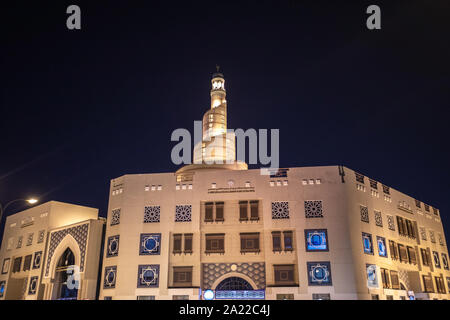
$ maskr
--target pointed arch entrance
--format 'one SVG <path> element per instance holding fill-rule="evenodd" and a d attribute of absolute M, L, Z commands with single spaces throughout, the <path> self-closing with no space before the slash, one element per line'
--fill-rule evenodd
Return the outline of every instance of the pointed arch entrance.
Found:
<path fill-rule="evenodd" d="M 53 300 L 76 300 L 78 295 L 78 288 L 71 288 L 68 285 L 68 281 L 73 271 L 68 273 L 68 269 L 75 267 L 75 256 L 72 250 L 68 246 L 63 252 L 57 261 L 55 272 L 53 295 Z"/>

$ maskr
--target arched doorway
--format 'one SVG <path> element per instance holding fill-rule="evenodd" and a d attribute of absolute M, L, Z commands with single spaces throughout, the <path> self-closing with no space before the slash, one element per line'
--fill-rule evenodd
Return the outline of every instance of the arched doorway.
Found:
<path fill-rule="evenodd" d="M 231 290 L 253 290 L 253 288 L 248 281 L 245 280 L 239 277 L 230 277 L 225 279 L 217 285 L 216 290 L 216 291 Z"/>
<path fill-rule="evenodd" d="M 255 289 L 250 282 L 243 278 L 238 276 L 232 276 L 222 280 L 215 288 L 215 299 L 239 300 L 243 299 L 247 300 L 252 299 L 265 299 L 265 289 L 259 290 Z"/>
<path fill-rule="evenodd" d="M 75 265 L 75 258 L 74 254 L 70 248 L 67 248 L 60 257 L 57 263 L 55 273 L 55 280 L 53 294 L 53 299 L 58 300 L 77 300 L 78 290 L 77 288 L 69 289 L 67 283 L 69 276 L 73 275 L 73 271 L 68 273 L 67 270 Z"/>

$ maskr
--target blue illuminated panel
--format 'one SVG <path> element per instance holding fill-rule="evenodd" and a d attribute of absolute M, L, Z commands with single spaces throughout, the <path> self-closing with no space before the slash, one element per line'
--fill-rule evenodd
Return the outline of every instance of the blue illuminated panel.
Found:
<path fill-rule="evenodd" d="M 219 290 L 215 291 L 215 299 L 241 299 L 245 300 L 260 299 L 265 299 L 265 290 Z"/>
<path fill-rule="evenodd" d="M 327 230 L 325 229 L 306 229 L 305 232 L 306 251 L 328 251 Z"/>

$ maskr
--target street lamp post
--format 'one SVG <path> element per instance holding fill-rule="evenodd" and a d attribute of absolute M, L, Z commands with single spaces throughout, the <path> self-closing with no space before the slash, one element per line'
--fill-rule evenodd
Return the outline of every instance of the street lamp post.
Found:
<path fill-rule="evenodd" d="M 38 200 L 34 198 L 29 198 L 31 199 L 19 199 L 13 200 L 9 202 L 4 206 L 0 203 L 0 225 L 2 220 L 3 214 L 6 210 L 7 207 L 13 203 L 21 201 L 23 201 L 27 202 L 32 205 L 38 202 Z"/>

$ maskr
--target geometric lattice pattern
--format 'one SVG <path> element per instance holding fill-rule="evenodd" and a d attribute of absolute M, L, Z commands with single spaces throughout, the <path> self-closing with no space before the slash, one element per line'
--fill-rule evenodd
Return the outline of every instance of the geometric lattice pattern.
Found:
<path fill-rule="evenodd" d="M 159 272 L 160 266 L 158 265 L 139 265 L 138 268 L 138 272 L 137 287 L 140 288 L 155 288 L 159 286 Z"/>
<path fill-rule="evenodd" d="M 438 241 L 441 246 L 444 246 L 444 242 L 442 234 L 438 233 Z"/>
<path fill-rule="evenodd" d="M 45 231 L 46 230 L 40 230 L 38 234 L 38 239 L 37 243 L 42 243 L 44 241 Z"/>
<path fill-rule="evenodd" d="M 289 217 L 289 202 L 272 202 L 272 219 L 288 219 Z"/>
<path fill-rule="evenodd" d="M 112 209 L 111 220 L 111 226 L 116 225 L 120 223 L 120 217 L 121 209 L 114 209 L 113 211 Z"/>
<path fill-rule="evenodd" d="M 305 212 L 305 217 L 308 218 L 314 218 L 323 217 L 323 210 L 322 201 L 320 200 L 314 200 L 312 201 L 306 201 L 304 202 Z"/>
<path fill-rule="evenodd" d="M 217 279 L 230 272 L 235 272 L 243 274 L 247 276 L 252 279 L 258 289 L 265 289 L 266 284 L 265 269 L 265 262 L 256 262 L 254 263 L 204 263 L 202 273 L 204 289 L 211 289 Z"/>
<path fill-rule="evenodd" d="M 50 242 L 48 256 L 46 265 L 45 274 L 47 276 L 49 275 L 50 263 L 52 259 L 54 252 L 60 243 L 65 237 L 66 235 L 70 235 L 74 238 L 78 245 L 80 250 L 81 255 L 80 260 L 80 272 L 84 272 L 84 266 L 86 250 L 87 238 L 89 226 L 88 224 L 84 224 L 73 227 L 64 229 L 51 233 L 50 238 Z"/>
<path fill-rule="evenodd" d="M 391 230 L 395 231 L 395 228 L 394 217 L 389 215 L 387 216 L 388 224 L 388 228 Z"/>
<path fill-rule="evenodd" d="M 33 245 L 32 244 L 34 233 L 29 233 L 27 237 L 27 246 Z"/>
<path fill-rule="evenodd" d="M 331 286 L 332 284 L 331 271 L 330 262 L 326 261 L 319 262 L 307 262 L 308 280 L 308 284 L 311 286 Z"/>
<path fill-rule="evenodd" d="M 426 229 L 424 227 L 420 227 L 419 230 L 421 236 L 421 240 L 425 240 L 425 241 L 427 240 L 427 236 Z"/>
<path fill-rule="evenodd" d="M 160 206 L 146 206 L 144 212 L 144 223 L 149 223 L 160 222 Z"/>
<path fill-rule="evenodd" d="M 364 206 L 360 205 L 360 209 L 361 221 L 369 223 L 369 219 L 368 208 Z"/>
<path fill-rule="evenodd" d="M 176 205 L 175 216 L 175 222 L 189 222 L 191 221 L 192 207 L 191 205 Z"/>
<path fill-rule="evenodd" d="M 409 287 L 410 289 L 410 283 L 409 279 L 408 272 L 407 270 L 399 270 L 398 273 L 399 279 L 405 286 L 405 288 L 407 291 Z"/>
<path fill-rule="evenodd" d="M 378 226 L 382 227 L 383 226 L 382 219 L 382 215 L 380 211 L 374 211 L 375 220 L 375 224 Z"/>
<path fill-rule="evenodd" d="M 430 241 L 433 243 L 436 243 L 434 232 L 430 230 L 429 233 L 430 237 Z"/>

